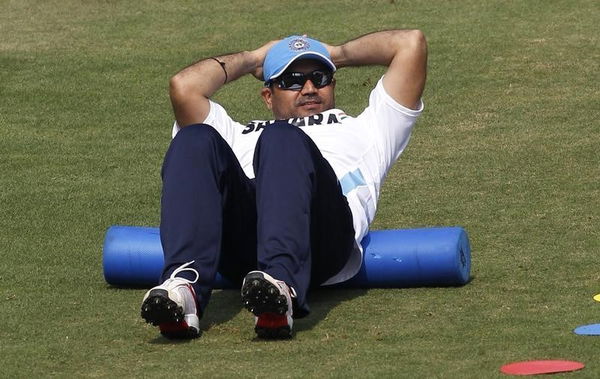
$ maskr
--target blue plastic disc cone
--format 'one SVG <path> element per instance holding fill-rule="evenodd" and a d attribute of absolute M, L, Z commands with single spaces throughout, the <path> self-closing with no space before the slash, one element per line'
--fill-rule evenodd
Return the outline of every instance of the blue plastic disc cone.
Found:
<path fill-rule="evenodd" d="M 574 329 L 574 333 L 580 335 L 596 336 L 600 336 L 600 324 L 590 324 L 588 325 L 583 325 L 578 327 Z"/>

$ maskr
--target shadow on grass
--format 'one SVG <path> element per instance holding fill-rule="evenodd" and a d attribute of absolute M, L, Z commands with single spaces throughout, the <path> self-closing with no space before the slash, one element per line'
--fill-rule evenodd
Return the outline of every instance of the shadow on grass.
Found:
<path fill-rule="evenodd" d="M 365 295 L 368 291 L 365 289 L 354 289 L 332 288 L 321 288 L 310 291 L 308 295 L 308 300 L 311 312 L 308 316 L 294 321 L 294 329 L 297 331 L 303 331 L 312 329 L 321 321 L 325 319 L 331 310 L 339 304 L 356 298 Z"/>
<path fill-rule="evenodd" d="M 295 331 L 310 330 L 322 320 L 323 320 L 332 309 L 339 304 L 353 299 L 366 294 L 367 290 L 362 289 L 322 288 L 311 291 L 308 296 L 311 313 L 306 317 L 294 320 L 294 327 Z M 221 290 L 213 292 L 210 303 L 204 316 L 200 322 L 201 331 L 206 331 L 209 329 L 229 321 L 241 312 L 246 312 L 242 307 L 239 290 Z"/>
<path fill-rule="evenodd" d="M 159 334 L 159 335 L 149 341 L 150 344 L 163 345 L 174 345 L 185 344 L 190 343 L 193 339 L 186 338 L 172 339 L 167 338 Z M 198 337 L 196 338 L 201 338 L 202 334 L 201 330 L 200 333 Z"/>
<path fill-rule="evenodd" d="M 211 328 L 227 322 L 233 319 L 243 309 L 241 301 L 240 293 L 238 289 L 229 289 L 225 290 L 213 290 L 210 300 L 203 317 L 200 322 L 200 329 L 206 331 Z"/>

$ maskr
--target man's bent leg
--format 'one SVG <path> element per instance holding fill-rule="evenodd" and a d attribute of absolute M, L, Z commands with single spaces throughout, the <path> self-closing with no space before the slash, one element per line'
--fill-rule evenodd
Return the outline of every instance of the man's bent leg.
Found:
<path fill-rule="evenodd" d="M 267 127 L 262 133 L 255 153 L 254 166 L 256 175 L 258 222 L 258 263 L 259 269 L 295 288 L 298 304 L 294 312 L 294 317 L 301 317 L 309 312 L 306 300 L 307 291 L 311 283 L 318 285 L 341 270 L 351 253 L 354 233 L 352 225 L 352 217 L 333 170 L 310 138 L 299 128 L 284 122 L 279 122 Z"/>
<path fill-rule="evenodd" d="M 204 310 L 209 300 L 214 280 L 220 261 L 223 248 L 227 250 L 224 259 L 228 268 L 239 264 L 239 271 L 255 267 L 255 224 L 256 220 L 254 186 L 253 182 L 246 177 L 231 149 L 214 128 L 207 125 L 199 124 L 183 128 L 174 139 L 166 155 L 162 171 L 163 183 L 160 234 L 165 257 L 165 265 L 161 280 L 167 280 L 175 269 L 188 262 L 195 261 L 188 267 L 198 271 L 198 280 L 192 285 L 196 293 L 200 310 Z M 192 271 L 183 271 L 177 275 L 190 280 L 196 279 Z"/>

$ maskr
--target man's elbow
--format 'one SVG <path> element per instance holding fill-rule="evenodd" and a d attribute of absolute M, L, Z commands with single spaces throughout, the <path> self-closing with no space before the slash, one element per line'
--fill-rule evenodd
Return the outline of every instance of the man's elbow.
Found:
<path fill-rule="evenodd" d="M 395 40 L 396 44 L 399 48 L 408 50 L 413 54 L 425 56 L 427 55 L 427 41 L 425 35 L 422 31 L 417 29 L 411 30 L 406 30 L 396 34 Z"/>
<path fill-rule="evenodd" d="M 183 74 L 179 73 L 170 78 L 169 83 L 169 95 L 172 101 L 176 101 L 179 99 L 185 98 L 189 90 L 185 80 L 184 81 Z"/>
<path fill-rule="evenodd" d="M 426 39 L 425 35 L 422 30 L 415 29 L 409 31 L 410 38 L 413 43 L 418 46 L 426 46 Z"/>
<path fill-rule="evenodd" d="M 410 30 L 398 31 L 395 35 L 394 42 L 395 46 L 394 61 L 401 62 L 403 66 L 408 65 L 425 73 L 427 62 L 427 43 L 425 35 L 422 31 L 414 29 L 416 30 Z"/>

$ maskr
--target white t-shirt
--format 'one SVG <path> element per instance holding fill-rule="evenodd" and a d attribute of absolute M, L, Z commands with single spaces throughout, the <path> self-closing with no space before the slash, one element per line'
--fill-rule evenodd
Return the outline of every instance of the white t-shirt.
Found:
<path fill-rule="evenodd" d="M 289 122 L 299 127 L 312 139 L 335 172 L 352 213 L 355 233 L 356 247 L 348 262 L 342 270 L 323 284 L 335 284 L 352 278 L 360 269 L 362 262 L 362 249 L 360 242 L 366 234 L 375 214 L 381 186 L 390 168 L 408 144 L 413 125 L 423 109 L 423 103 L 415 110 L 404 107 L 386 93 L 381 78 L 370 94 L 368 107 L 357 117 L 348 116 L 340 109 L 332 109 L 309 117 L 289 119 Z M 213 126 L 231 147 L 246 175 L 250 178 L 254 178 L 252 161 L 257 140 L 265 126 L 275 121 L 252 121 L 245 125 L 232 120 L 223 107 L 210 100 L 210 111 L 204 123 Z M 173 138 L 180 129 L 175 122 L 172 134 Z"/>

